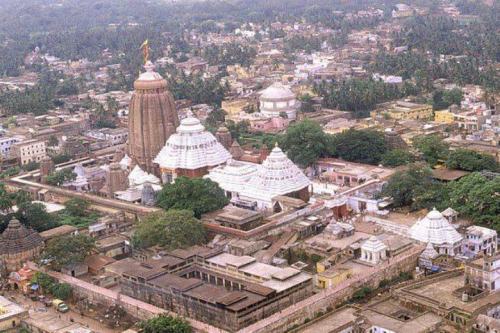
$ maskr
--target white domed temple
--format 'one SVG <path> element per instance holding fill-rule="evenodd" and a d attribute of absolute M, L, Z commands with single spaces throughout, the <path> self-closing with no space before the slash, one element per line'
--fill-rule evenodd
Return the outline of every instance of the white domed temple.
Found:
<path fill-rule="evenodd" d="M 230 154 L 218 140 L 208 131 L 204 127 L 197 118 L 190 115 L 187 118 L 183 119 L 175 134 L 171 135 L 164 146 L 153 161 L 159 165 L 161 176 L 163 183 L 170 183 L 180 176 L 195 177 L 200 177 L 208 173 L 209 169 L 225 163 L 231 158 Z"/>
<path fill-rule="evenodd" d="M 410 237 L 422 243 L 430 243 L 437 250 L 439 254 L 445 254 L 453 256 L 459 254 L 461 247 L 463 238 L 440 212 L 434 208 L 432 211 L 427 214 L 424 218 L 417 221 L 409 230 Z"/>
<path fill-rule="evenodd" d="M 310 181 L 304 174 L 283 152 L 280 148 L 276 146 L 265 160 L 262 165 L 253 163 L 237 161 L 230 161 L 227 165 L 212 169 L 206 177 L 218 183 L 232 201 L 244 201 L 248 203 L 248 207 L 263 210 L 279 210 L 277 197 L 282 196 L 286 196 L 300 199 L 306 202 L 309 200 L 309 189 Z"/>
<path fill-rule="evenodd" d="M 294 93 L 289 88 L 278 82 L 276 82 L 264 90 L 262 92 L 259 99 L 260 103 L 260 113 L 265 116 L 270 118 L 279 117 L 282 113 L 286 113 L 288 120 L 295 120 L 299 106 Z"/>

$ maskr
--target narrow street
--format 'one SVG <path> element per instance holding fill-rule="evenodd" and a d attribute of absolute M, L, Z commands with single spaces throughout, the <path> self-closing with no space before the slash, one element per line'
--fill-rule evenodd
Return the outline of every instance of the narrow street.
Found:
<path fill-rule="evenodd" d="M 93 331 L 97 333 L 118 333 L 123 332 L 124 328 L 113 329 L 108 327 L 96 320 L 89 317 L 81 316 L 80 313 L 74 312 L 70 304 L 70 311 L 66 313 L 59 313 L 53 306 L 47 307 L 42 303 L 38 301 L 33 301 L 29 298 L 19 293 L 9 292 L 5 292 L 3 296 L 7 297 L 25 308 L 29 312 L 29 316 L 33 318 L 33 315 L 38 312 L 44 312 L 53 314 L 62 320 L 69 322 L 73 321 L 91 329 Z M 41 311 L 38 309 L 47 309 Z"/>

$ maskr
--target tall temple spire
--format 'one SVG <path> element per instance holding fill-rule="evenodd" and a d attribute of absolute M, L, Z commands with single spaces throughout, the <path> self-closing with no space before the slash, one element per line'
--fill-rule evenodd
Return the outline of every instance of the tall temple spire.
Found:
<path fill-rule="evenodd" d="M 153 162 L 153 160 L 178 125 L 179 121 L 175 106 L 173 95 L 168 91 L 167 81 L 161 77 L 161 75 L 154 71 L 154 64 L 145 58 L 146 62 L 144 66 L 145 70 L 134 83 L 134 92 L 129 107 L 129 125 L 128 154 L 134 163 L 138 165 L 145 171 L 149 173 L 158 173 Z"/>

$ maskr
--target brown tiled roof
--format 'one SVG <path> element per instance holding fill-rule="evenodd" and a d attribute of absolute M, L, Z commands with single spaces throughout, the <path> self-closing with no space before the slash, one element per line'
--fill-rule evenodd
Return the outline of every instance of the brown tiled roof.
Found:
<path fill-rule="evenodd" d="M 7 227 L 0 237 L 0 255 L 7 254 L 15 254 L 25 252 L 41 246 L 43 245 L 43 239 L 38 233 L 31 229 L 29 229 L 24 226 L 16 219 L 12 219 Z"/>

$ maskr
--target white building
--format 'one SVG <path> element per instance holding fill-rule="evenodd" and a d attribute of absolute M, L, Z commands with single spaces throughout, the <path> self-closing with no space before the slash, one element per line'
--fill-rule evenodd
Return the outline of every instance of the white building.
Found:
<path fill-rule="evenodd" d="M 297 110 L 301 104 L 297 101 L 294 93 L 289 88 L 278 82 L 276 82 L 264 90 L 262 92 L 259 99 L 260 103 L 260 111 L 264 116 L 272 118 L 275 117 L 279 117 L 284 113 L 290 121 L 296 119 Z"/>
<path fill-rule="evenodd" d="M 497 232 L 491 229 L 479 226 L 474 225 L 467 228 L 466 234 L 463 246 L 463 253 L 469 253 L 475 256 L 481 253 L 485 255 L 494 255 L 497 250 Z"/>
<path fill-rule="evenodd" d="M 371 264 L 375 265 L 384 260 L 386 260 L 386 254 L 387 246 L 374 235 L 362 244 L 361 249 L 361 255 L 360 260 L 364 261 Z"/>
<path fill-rule="evenodd" d="M 462 242 L 463 238 L 440 212 L 434 209 L 423 218 L 419 220 L 410 228 L 409 233 L 411 238 L 426 244 L 431 243 L 439 254 L 445 254 L 454 256 L 460 253 L 461 251 Z"/>
<path fill-rule="evenodd" d="M 21 165 L 27 164 L 31 162 L 35 162 L 39 163 L 46 155 L 46 145 L 44 141 L 32 139 L 33 140 L 29 140 L 16 143 L 12 146 L 14 156 L 18 158 Z"/>
<path fill-rule="evenodd" d="M 21 139 L 17 137 L 2 137 L 4 138 L 0 138 L 0 151 L 1 157 L 6 158 L 10 156 L 11 147 L 16 143 L 21 141 Z"/>
<path fill-rule="evenodd" d="M 201 177 L 207 173 L 209 169 L 226 163 L 231 158 L 230 154 L 216 138 L 213 134 L 206 130 L 199 120 L 190 114 L 187 118 L 183 119 L 180 124 L 175 133 L 170 136 L 165 145 L 153 161 L 159 165 L 163 183 L 170 183 L 175 180 L 178 176 L 197 177 Z"/>
<path fill-rule="evenodd" d="M 494 256 L 484 256 L 466 264 L 465 269 L 465 284 L 474 286 L 474 287 L 492 292 L 499 291 L 500 289 L 500 255 Z"/>
<path fill-rule="evenodd" d="M 309 199 L 309 189 L 310 181 L 305 175 L 283 152 L 277 145 L 271 152 L 262 165 L 252 163 L 236 161 L 230 161 L 226 166 L 222 166 L 212 169 L 206 177 L 218 183 L 220 187 L 224 190 L 233 203 L 251 208 L 256 208 L 260 210 L 268 210 L 281 211 L 282 208 L 276 198 L 278 196 L 290 196 L 299 198 L 307 202 Z"/>

